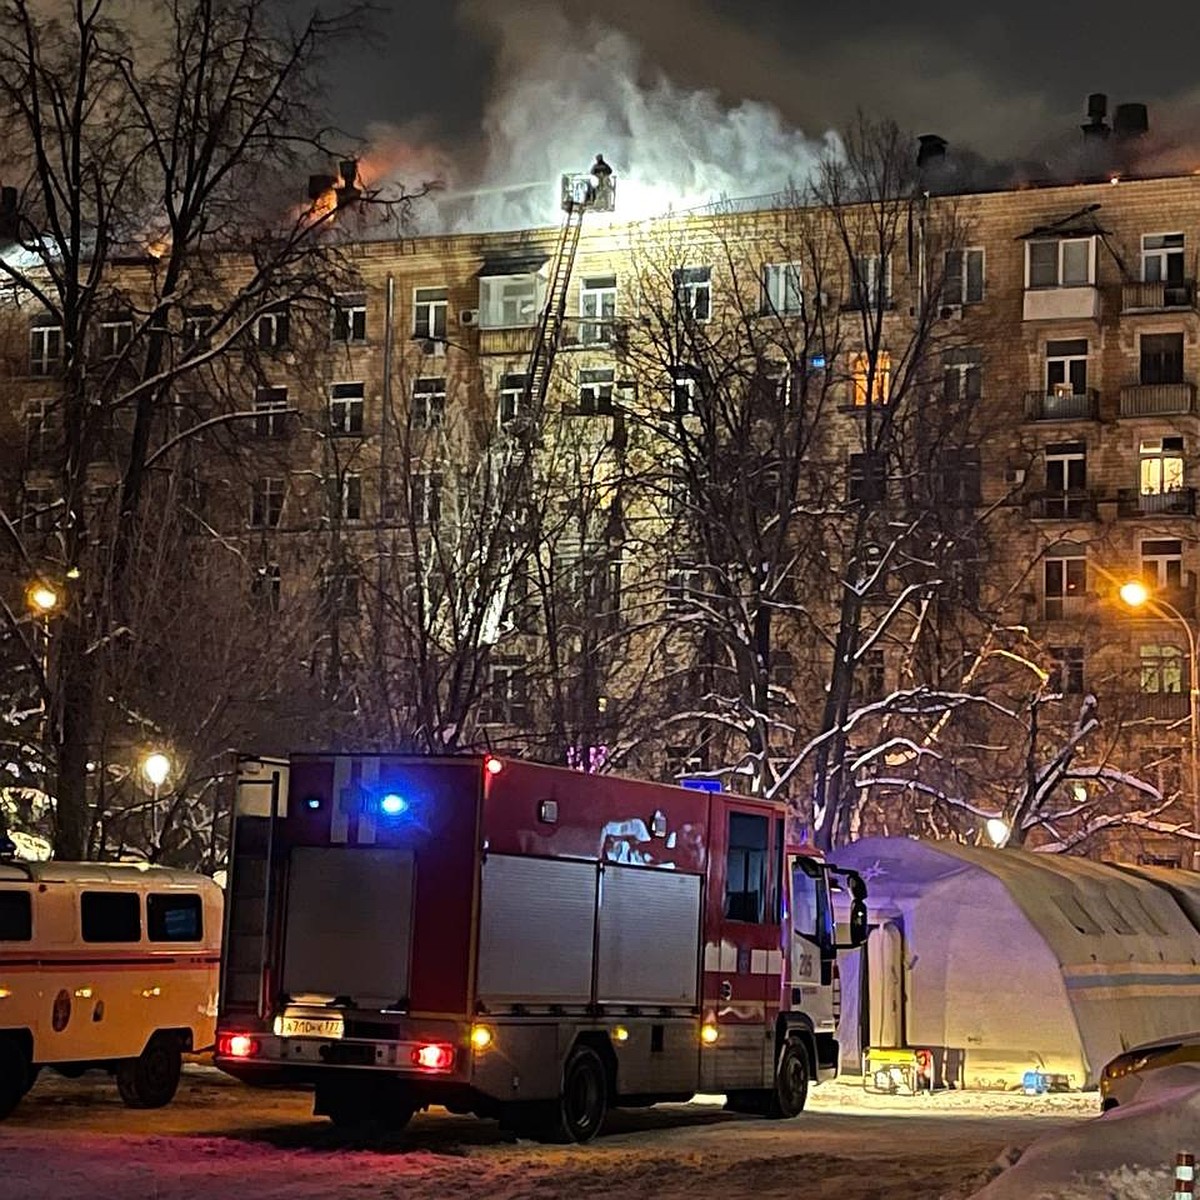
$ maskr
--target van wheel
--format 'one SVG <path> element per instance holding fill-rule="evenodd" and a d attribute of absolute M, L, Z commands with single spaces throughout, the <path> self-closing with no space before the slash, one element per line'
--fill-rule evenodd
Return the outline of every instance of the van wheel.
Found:
<path fill-rule="evenodd" d="M 789 1119 L 799 1115 L 803 1110 L 806 1102 L 810 1075 L 808 1055 L 800 1041 L 790 1040 L 784 1044 L 776 1071 L 775 1086 L 770 1093 L 766 1109 L 766 1116 L 776 1119 Z"/>
<path fill-rule="evenodd" d="M 182 1066 L 182 1055 L 178 1039 L 168 1035 L 155 1035 L 138 1058 L 123 1060 L 117 1064 L 116 1079 L 120 1095 L 126 1106 L 137 1109 L 147 1109 L 163 1107 L 173 1099 L 179 1084 Z"/>
<path fill-rule="evenodd" d="M 24 1052 L 16 1042 L 8 1038 L 0 1039 L 0 1121 L 12 1113 L 28 1089 L 29 1083 L 34 1074 Z"/>
<path fill-rule="evenodd" d="M 564 1071 L 562 1093 L 560 1097 L 557 1134 L 577 1143 L 588 1142 L 598 1134 L 605 1118 L 608 1105 L 608 1087 L 605 1067 L 596 1051 L 585 1045 L 576 1047 L 569 1057 Z"/>

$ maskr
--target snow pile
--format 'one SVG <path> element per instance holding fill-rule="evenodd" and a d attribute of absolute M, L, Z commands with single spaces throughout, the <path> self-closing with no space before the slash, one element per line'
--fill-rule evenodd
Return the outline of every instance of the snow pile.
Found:
<path fill-rule="evenodd" d="M 1059 1131 L 1035 1142 L 1017 1163 L 977 1194 L 977 1200 L 1036 1200 L 1040 1197 L 1053 1197 L 1057 1200 L 1092 1200 L 1100 1196 L 1116 1200 L 1149 1200 L 1171 1195 L 1175 1155 L 1180 1151 L 1200 1152 L 1200 1065 L 1160 1069 L 1149 1074 L 1138 1103 L 1112 1111 L 1097 1119 Z"/>

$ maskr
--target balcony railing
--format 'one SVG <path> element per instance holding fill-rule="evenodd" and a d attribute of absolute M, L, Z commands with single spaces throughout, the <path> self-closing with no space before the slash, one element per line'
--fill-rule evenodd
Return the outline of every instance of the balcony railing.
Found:
<path fill-rule="evenodd" d="M 1118 494 L 1118 518 L 1135 518 L 1145 516 L 1194 516 L 1196 512 L 1196 489 L 1190 487 L 1155 493 L 1142 493 L 1135 489 L 1119 489 Z"/>
<path fill-rule="evenodd" d="M 1195 407 L 1196 385 L 1189 382 L 1178 383 L 1134 384 L 1121 387 L 1119 416 L 1124 417 L 1137 417 L 1193 413 Z"/>
<path fill-rule="evenodd" d="M 1097 519 L 1097 498 L 1094 493 L 1084 491 L 1045 492 L 1028 499 L 1028 514 L 1031 519 L 1042 520 L 1093 521 Z"/>
<path fill-rule="evenodd" d="M 622 350 L 626 348 L 628 341 L 628 321 L 614 318 L 599 318 L 565 317 L 562 324 L 561 348 L 584 350 L 593 348 L 600 350 L 607 348 Z"/>
<path fill-rule="evenodd" d="M 537 326 L 526 326 L 501 328 L 479 327 L 479 353 L 486 355 L 514 355 L 523 356 L 531 353 L 537 334 Z"/>
<path fill-rule="evenodd" d="M 1044 320 L 1065 320 L 1098 319 L 1101 312 L 1100 290 L 1094 286 L 1075 286 L 1026 289 L 1024 296 L 1023 319 L 1027 321 Z"/>
<path fill-rule="evenodd" d="M 1083 617 L 1086 610 L 1087 598 L 1083 593 L 1061 596 L 1045 596 L 1042 605 L 1042 618 L 1047 621 L 1070 620 L 1077 620 Z"/>
<path fill-rule="evenodd" d="M 1126 698 L 1126 707 L 1130 717 L 1158 721 L 1176 721 L 1185 720 L 1189 715 L 1189 695 L 1184 682 L 1180 691 L 1142 691 L 1129 694 Z"/>
<path fill-rule="evenodd" d="M 1196 288 L 1194 279 L 1170 282 L 1149 282 L 1129 281 L 1122 284 L 1122 313 L 1195 309 L 1196 303 Z"/>
<path fill-rule="evenodd" d="M 1096 420 L 1098 415 L 1098 393 L 1091 388 L 1080 394 L 1048 394 L 1042 391 L 1031 392 L 1026 394 L 1025 415 L 1028 421 Z"/>

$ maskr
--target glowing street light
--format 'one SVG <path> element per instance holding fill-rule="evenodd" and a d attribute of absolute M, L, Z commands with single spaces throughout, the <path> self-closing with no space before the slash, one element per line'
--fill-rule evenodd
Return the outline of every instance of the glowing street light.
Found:
<path fill-rule="evenodd" d="M 986 819 L 985 830 L 988 837 L 996 847 L 1001 847 L 1006 844 L 1011 832 L 1009 824 L 1003 819 L 996 817 Z"/>
<path fill-rule="evenodd" d="M 26 592 L 26 599 L 29 607 L 36 615 L 44 618 L 49 616 L 60 606 L 61 598 L 57 590 L 47 583 L 40 581 L 34 581 L 28 588 Z"/>
<path fill-rule="evenodd" d="M 147 755 L 142 762 L 142 771 L 147 780 L 157 789 L 166 781 L 170 774 L 172 765 L 169 757 L 161 752 L 154 752 Z"/>
<path fill-rule="evenodd" d="M 1186 636 L 1189 653 L 1189 731 L 1190 785 L 1192 801 L 1192 832 L 1200 837 L 1200 681 L 1197 677 L 1200 670 L 1196 634 L 1192 624 L 1173 604 L 1152 592 L 1141 580 L 1132 579 L 1119 586 L 1118 594 L 1123 603 L 1132 610 L 1147 608 L 1154 617 L 1170 619 L 1182 627 Z M 1193 869 L 1200 867 L 1200 843 L 1193 843 Z"/>

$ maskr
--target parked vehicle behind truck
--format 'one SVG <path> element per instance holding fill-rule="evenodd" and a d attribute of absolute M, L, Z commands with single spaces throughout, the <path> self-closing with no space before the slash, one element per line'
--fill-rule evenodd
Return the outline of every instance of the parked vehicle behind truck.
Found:
<path fill-rule="evenodd" d="M 0 860 L 0 1119 L 11 1113 L 45 1066 L 71 1078 L 96 1067 L 113 1073 L 123 1102 L 134 1108 L 154 1108 L 170 1103 L 178 1086 L 183 1053 L 210 1049 L 214 1040 L 222 915 L 221 891 L 211 880 L 187 872 L 152 866 Z"/>
<path fill-rule="evenodd" d="M 216 1063 L 248 1084 L 312 1084 L 316 1111 L 345 1126 L 373 1120 L 398 1128 L 429 1104 L 488 1117 L 539 1135 L 585 1141 L 598 1133 L 609 1105 L 640 1105 L 723 1092 L 736 1109 L 790 1118 L 803 1109 L 809 1085 L 836 1075 L 838 994 L 833 888 L 850 898 L 852 944 L 866 936 L 862 880 L 785 841 L 785 811 L 777 804 L 499 758 L 297 755 L 286 761 L 243 761 L 234 820 Z"/>

